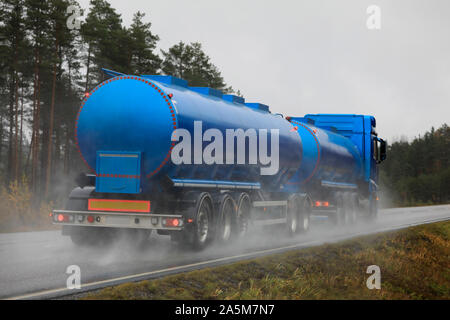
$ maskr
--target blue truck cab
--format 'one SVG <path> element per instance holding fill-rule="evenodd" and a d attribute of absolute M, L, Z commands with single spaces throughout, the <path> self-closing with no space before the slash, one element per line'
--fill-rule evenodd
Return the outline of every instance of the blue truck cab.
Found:
<path fill-rule="evenodd" d="M 358 150 L 363 164 L 363 177 L 366 182 L 373 184 L 378 185 L 378 169 L 377 164 L 386 159 L 386 141 L 379 138 L 376 129 L 376 119 L 372 116 L 366 115 L 344 114 L 308 114 L 304 116 L 306 122 L 318 127 L 339 134 L 351 140 Z"/>
<path fill-rule="evenodd" d="M 365 207 L 376 216 L 378 195 L 378 164 L 386 158 L 386 142 L 377 136 L 376 127 L 376 121 L 374 117 L 369 115 L 343 114 L 308 114 L 303 117 L 286 117 L 299 132 L 305 149 L 309 150 L 309 153 L 305 153 L 302 162 L 302 168 L 310 168 L 309 174 L 307 178 L 300 173 L 291 180 L 291 186 L 286 189 L 290 192 L 294 190 L 311 194 L 313 198 L 320 199 L 334 200 L 333 206 L 337 206 L 336 195 L 352 192 L 351 190 L 358 190 L 359 199 L 358 203 L 365 203 Z M 308 183 L 300 183 L 295 186 L 296 181 L 305 181 Z"/>

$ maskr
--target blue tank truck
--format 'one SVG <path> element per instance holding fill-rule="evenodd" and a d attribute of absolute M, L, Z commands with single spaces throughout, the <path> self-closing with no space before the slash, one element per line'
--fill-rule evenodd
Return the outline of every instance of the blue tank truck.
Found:
<path fill-rule="evenodd" d="M 105 74 L 110 77 L 85 95 L 76 119 L 75 140 L 81 156 L 90 172 L 81 174 L 76 180 L 78 186 L 70 194 L 64 210 L 54 210 L 52 215 L 53 223 L 63 225 L 63 235 L 69 235 L 75 244 L 86 245 L 109 242 L 121 232 L 140 244 L 154 230 L 163 235 L 170 235 L 173 241 L 188 244 L 195 248 L 203 248 L 213 241 L 227 242 L 245 234 L 251 223 L 284 223 L 289 236 L 309 230 L 311 215 L 327 215 L 336 225 L 355 224 L 357 219 L 372 220 L 377 216 L 378 169 L 376 165 L 386 158 L 386 142 L 377 136 L 375 118 L 371 116 L 348 114 L 309 114 L 302 117 L 286 116 L 271 113 L 266 105 L 246 102 L 243 98 L 204 87 L 189 87 L 187 81 L 172 76 L 152 75 L 132 76 L 104 69 Z M 223 153 L 224 158 L 234 147 L 234 163 L 222 162 L 208 164 L 194 157 L 211 142 L 195 140 L 191 156 L 184 154 L 192 162 L 175 164 L 170 157 L 177 143 L 171 135 L 176 129 L 184 129 L 195 137 L 200 120 L 203 131 L 214 128 L 225 136 L 228 129 L 243 129 L 244 139 L 240 141 L 237 136 L 234 144 Z M 246 160 L 250 157 L 250 138 L 249 129 L 267 131 L 267 141 L 273 136 L 272 129 L 277 129 L 279 145 L 278 170 L 274 174 L 262 175 L 261 169 L 268 166 L 260 161 L 237 161 L 239 143 L 243 143 Z M 268 143 L 266 154 L 277 151 Z"/>

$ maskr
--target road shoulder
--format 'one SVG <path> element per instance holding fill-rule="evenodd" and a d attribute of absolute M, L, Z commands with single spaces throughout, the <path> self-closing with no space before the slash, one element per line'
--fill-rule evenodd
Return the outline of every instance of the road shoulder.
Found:
<path fill-rule="evenodd" d="M 450 221 L 413 227 L 398 231 L 366 236 L 334 244 L 327 244 L 317 247 L 293 251 L 240 262 L 229 265 L 199 270 L 152 280 L 148 280 L 135 283 L 127 283 L 80 295 L 81 299 L 265 299 L 450 299 Z M 381 274 L 381 289 L 368 289 L 366 280 L 374 274 L 367 272 L 369 266 L 378 266 Z M 373 287 L 376 281 L 369 280 Z"/>

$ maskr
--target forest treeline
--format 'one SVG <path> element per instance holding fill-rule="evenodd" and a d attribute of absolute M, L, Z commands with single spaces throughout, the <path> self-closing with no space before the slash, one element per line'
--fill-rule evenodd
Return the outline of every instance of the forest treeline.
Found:
<path fill-rule="evenodd" d="M 152 30 L 151 25 L 144 13 L 136 12 L 130 26 L 125 26 L 119 13 L 105 0 L 91 0 L 88 12 L 83 12 L 76 0 L 0 0 L 0 188 L 11 190 L 12 194 L 25 194 L 40 199 L 53 199 L 72 185 L 74 175 L 86 170 L 79 157 L 74 142 L 74 120 L 84 94 L 105 79 L 101 67 L 129 74 L 167 74 L 186 79 L 193 86 L 208 86 L 229 93 L 234 91 L 225 82 L 219 70 L 203 50 L 200 43 L 176 43 L 166 51 L 157 49 L 159 38 Z M 389 146 L 388 159 L 381 165 L 381 184 L 398 206 L 419 203 L 440 203 L 449 201 L 449 164 L 450 134 L 449 127 L 445 125 L 437 130 L 433 129 L 410 143 L 404 141 L 396 142 Z M 75 12 L 72 8 L 77 8 L 83 13 L 79 27 L 70 27 L 69 18 Z M 18 184 L 26 184 L 26 190 L 19 189 Z"/>
<path fill-rule="evenodd" d="M 422 136 L 416 137 L 412 142 L 404 141 L 397 141 L 388 146 L 387 160 L 382 163 L 380 167 L 380 175 L 381 185 L 383 192 L 390 200 L 392 205 L 406 206 L 411 205 L 450 203 L 450 128 L 446 123 L 436 130 L 433 128 Z"/>
<path fill-rule="evenodd" d="M 181 41 L 164 52 L 156 49 L 159 38 L 151 29 L 151 25 L 143 12 L 136 12 L 130 27 L 124 26 L 120 14 L 105 0 L 91 0 L 88 12 L 83 12 L 75 0 L 0 0 L 0 185 L 8 186 L 15 181 L 27 181 L 33 195 L 39 198 L 52 198 L 52 192 L 66 184 L 64 180 L 85 169 L 82 165 L 76 151 L 74 141 L 74 121 L 82 96 L 105 78 L 100 68 L 105 68 L 128 74 L 166 74 L 184 78 L 193 86 L 208 86 L 230 93 L 234 90 L 226 85 L 220 72 L 202 48 L 200 43 L 187 44 Z M 71 19 L 78 9 L 82 14 L 80 27 Z"/>

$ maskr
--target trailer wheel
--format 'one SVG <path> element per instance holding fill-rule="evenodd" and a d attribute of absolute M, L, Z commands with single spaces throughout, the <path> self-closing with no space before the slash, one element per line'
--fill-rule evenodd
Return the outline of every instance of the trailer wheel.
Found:
<path fill-rule="evenodd" d="M 118 229 L 114 230 L 116 234 L 115 240 L 120 239 L 133 246 L 140 247 L 144 247 L 148 240 L 151 234 L 152 230 L 146 229 L 127 229 L 123 228 L 125 229 Z"/>
<path fill-rule="evenodd" d="M 341 193 L 337 193 L 336 198 L 336 213 L 335 218 L 334 220 L 336 225 L 341 226 L 345 225 L 347 220 L 346 207 L 345 203 L 346 203 L 344 195 Z"/>
<path fill-rule="evenodd" d="M 90 241 L 89 233 L 85 231 L 83 227 L 77 227 L 78 230 L 73 229 L 75 228 L 70 228 L 70 237 L 72 242 L 77 246 L 85 246 L 89 245 Z"/>
<path fill-rule="evenodd" d="M 195 218 L 192 231 L 193 233 L 192 245 L 194 249 L 201 249 L 205 248 L 212 238 L 212 214 L 213 212 L 211 196 L 207 193 L 203 193 L 200 198 L 196 207 Z"/>
<path fill-rule="evenodd" d="M 109 243 L 112 239 L 111 232 L 106 228 L 96 227 L 74 226 L 63 226 L 63 234 L 68 234 L 70 237 L 72 242 L 77 246 L 102 246 Z M 66 203 L 65 210 L 81 211 L 86 210 L 87 206 L 87 199 L 83 199 L 73 198 L 69 197 Z"/>
<path fill-rule="evenodd" d="M 186 234 L 182 231 L 177 231 L 170 233 L 170 240 L 178 245 L 183 246 L 185 246 L 187 241 L 187 239 Z"/>
<path fill-rule="evenodd" d="M 378 204 L 376 198 L 377 197 L 375 193 L 373 193 L 370 198 L 369 203 L 367 219 L 368 221 L 372 222 L 376 220 L 378 216 Z"/>
<path fill-rule="evenodd" d="M 353 225 L 357 223 L 357 214 L 358 216 L 357 207 L 357 197 L 355 193 L 349 193 L 346 198 L 346 224 L 349 224 Z"/>
<path fill-rule="evenodd" d="M 242 237 L 247 233 L 248 229 L 251 211 L 251 201 L 249 195 L 246 193 L 241 193 L 237 201 L 236 217 L 234 230 L 234 234 L 238 237 Z"/>
<path fill-rule="evenodd" d="M 79 226 L 81 227 L 70 227 L 70 237 L 73 243 L 78 246 L 89 246 L 96 247 L 106 246 L 112 243 L 114 239 L 113 232 L 109 228 L 97 227 L 85 227 Z"/>
<path fill-rule="evenodd" d="M 299 224 L 300 199 L 295 194 L 288 199 L 286 216 L 286 222 L 287 232 L 289 236 L 294 236 L 297 232 L 298 234 Z"/>
<path fill-rule="evenodd" d="M 222 242 L 227 242 L 231 240 L 232 232 L 236 223 L 235 224 L 236 216 L 236 207 L 235 203 L 233 199 L 229 194 L 226 194 L 221 197 L 219 204 L 219 210 L 218 214 L 219 218 L 217 222 L 217 226 L 216 233 L 217 239 Z"/>
<path fill-rule="evenodd" d="M 300 209 L 298 213 L 298 220 L 299 224 L 297 232 L 300 233 L 307 233 L 310 227 L 310 216 L 312 208 L 311 206 L 311 202 L 306 197 L 300 200 Z"/>

